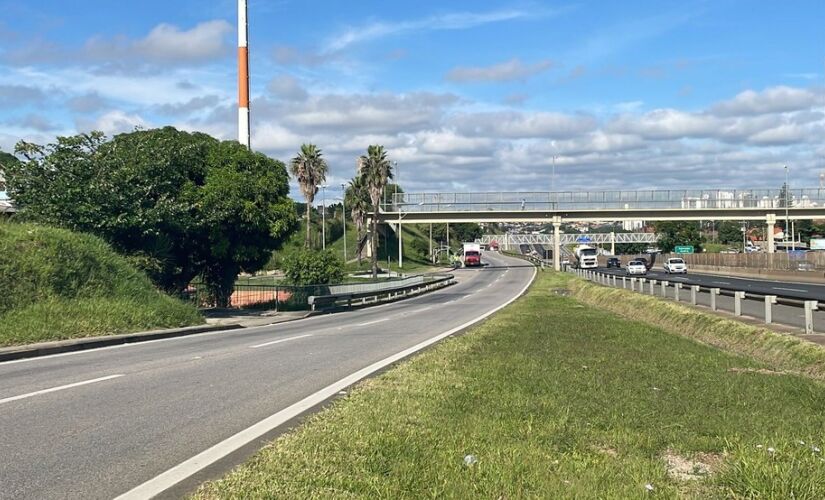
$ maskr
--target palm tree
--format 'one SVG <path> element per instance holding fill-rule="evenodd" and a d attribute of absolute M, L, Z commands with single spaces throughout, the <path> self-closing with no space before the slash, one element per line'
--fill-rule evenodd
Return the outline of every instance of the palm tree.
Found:
<path fill-rule="evenodd" d="M 358 160 L 358 176 L 362 178 L 368 192 L 372 206 L 371 255 L 373 278 L 377 278 L 377 246 L 378 242 L 377 233 L 377 215 L 379 210 L 382 192 L 388 181 L 393 178 L 392 167 L 384 147 L 379 145 L 370 145 L 367 149 L 367 154 L 361 156 Z"/>
<path fill-rule="evenodd" d="M 310 248 L 310 228 L 312 203 L 320 185 L 325 181 L 328 168 L 326 161 L 322 157 L 322 151 L 313 144 L 303 144 L 298 155 L 292 159 L 290 166 L 291 173 L 298 182 L 303 195 L 306 201 L 306 237 L 305 244 L 306 248 Z"/>
<path fill-rule="evenodd" d="M 355 225 L 357 237 L 357 258 L 360 266 L 363 248 L 364 229 L 367 214 L 370 208 L 370 202 L 368 193 L 362 177 L 359 175 L 351 180 L 346 195 L 346 202 L 347 206 L 350 210 L 352 220 Z"/>

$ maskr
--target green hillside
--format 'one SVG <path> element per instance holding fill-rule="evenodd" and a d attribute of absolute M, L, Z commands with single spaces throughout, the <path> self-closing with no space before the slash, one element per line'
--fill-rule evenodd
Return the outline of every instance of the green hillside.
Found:
<path fill-rule="evenodd" d="M 0 346 L 23 344 L 34 342 L 200 324 L 204 321 L 195 308 L 155 289 L 147 277 L 100 239 L 90 235 L 74 233 L 66 230 L 29 224 L 0 223 L 0 303 Z"/>

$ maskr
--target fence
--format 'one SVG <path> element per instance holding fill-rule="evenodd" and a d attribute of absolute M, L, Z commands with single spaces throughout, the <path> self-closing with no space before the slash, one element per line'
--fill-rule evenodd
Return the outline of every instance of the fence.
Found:
<path fill-rule="evenodd" d="M 814 312 L 818 310 L 819 302 L 815 300 L 805 300 L 777 295 L 765 295 L 731 288 L 719 287 L 705 287 L 643 277 L 631 277 L 591 270 L 571 269 L 567 271 L 576 274 L 580 277 L 605 286 L 627 289 L 634 292 L 665 298 L 672 296 L 676 302 L 685 301 L 695 306 L 699 303 L 699 294 L 708 294 L 709 306 L 713 311 L 720 310 L 718 298 L 722 296 L 733 298 L 733 315 L 738 316 L 743 316 L 743 305 L 746 300 L 757 303 L 764 307 L 762 318 L 767 325 L 773 323 L 775 305 L 787 306 L 803 310 L 805 334 L 814 334 Z"/>
<path fill-rule="evenodd" d="M 283 311 L 300 310 L 311 310 L 308 301 L 309 297 L 349 293 L 377 293 L 385 289 L 416 285 L 435 278 L 433 276 L 419 275 L 403 279 L 389 280 L 378 283 L 364 283 L 333 285 L 315 285 L 301 286 L 279 285 L 236 284 L 229 302 L 229 307 L 239 309 L 271 309 Z M 216 302 L 210 295 L 206 287 L 201 284 L 192 284 L 183 293 L 183 299 L 191 302 L 200 308 L 210 308 L 216 306 Z"/>
<path fill-rule="evenodd" d="M 659 256 L 662 261 L 668 258 L 675 257 L 683 258 L 689 266 L 737 267 L 744 268 L 783 271 L 810 271 L 825 270 L 825 252 L 817 252 L 791 251 L 793 252 L 768 254 L 764 252 L 759 252 L 735 254 L 712 253 L 692 254 L 666 254 Z"/>

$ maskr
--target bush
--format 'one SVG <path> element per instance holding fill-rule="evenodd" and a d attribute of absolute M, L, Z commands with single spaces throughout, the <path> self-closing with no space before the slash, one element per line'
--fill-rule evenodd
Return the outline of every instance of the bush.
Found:
<path fill-rule="evenodd" d="M 330 250 L 323 251 L 299 250 L 291 253 L 284 257 L 281 266 L 285 274 L 287 283 L 295 285 L 335 284 L 344 280 L 344 265 L 340 258 Z"/>
<path fill-rule="evenodd" d="M 102 240 L 93 236 L 38 225 L 9 223 L 0 225 L 0 308 L 0 345 L 4 345 L 180 326 L 202 323 L 202 319 L 194 307 L 166 295 L 154 288 L 146 275 L 139 271 L 123 257 L 118 255 Z"/>

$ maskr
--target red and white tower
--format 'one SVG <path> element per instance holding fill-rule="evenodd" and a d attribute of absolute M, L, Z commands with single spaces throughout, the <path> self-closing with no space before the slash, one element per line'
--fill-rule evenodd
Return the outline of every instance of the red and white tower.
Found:
<path fill-rule="evenodd" d="M 251 149 L 250 124 L 249 93 L 249 68 L 248 45 L 248 24 L 247 15 L 248 11 L 247 0 L 238 0 L 238 81 L 239 101 L 238 130 L 239 134 L 238 139 L 240 143 Z"/>

